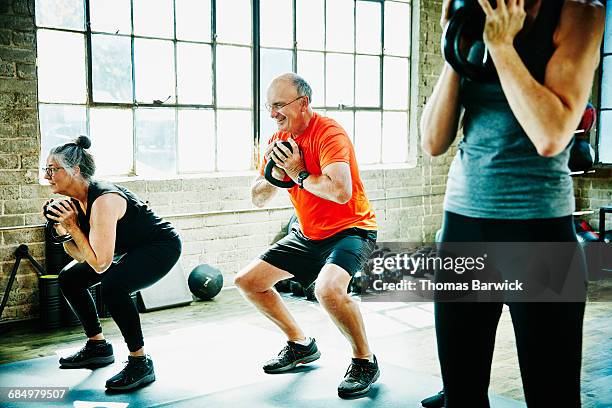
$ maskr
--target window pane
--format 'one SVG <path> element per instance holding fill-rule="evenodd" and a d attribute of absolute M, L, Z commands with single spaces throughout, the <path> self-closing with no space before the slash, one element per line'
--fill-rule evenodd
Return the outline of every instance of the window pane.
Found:
<path fill-rule="evenodd" d="M 287 50 L 267 49 L 262 48 L 261 51 L 260 88 L 262 100 L 261 101 L 261 106 L 263 107 L 266 101 L 267 89 L 273 79 L 284 73 L 292 72 L 292 51 Z"/>
<path fill-rule="evenodd" d="M 327 54 L 326 75 L 326 106 L 333 106 L 344 105 L 353 106 L 353 91 L 354 87 L 353 78 L 353 56 L 342 54 Z"/>
<path fill-rule="evenodd" d="M 354 0 L 334 0 L 326 2 L 326 46 L 328 51 L 335 51 L 354 52 Z"/>
<path fill-rule="evenodd" d="M 383 117 L 382 157 L 383 163 L 402 163 L 407 161 L 408 153 L 408 117 L 407 113 L 399 112 L 384 112 Z"/>
<path fill-rule="evenodd" d="M 599 160 L 603 163 L 612 164 L 612 111 L 601 111 L 601 117 L 600 134 L 598 152 L 599 156 Z"/>
<path fill-rule="evenodd" d="M 264 107 L 267 100 L 267 90 L 272 80 L 279 75 L 288 72 L 292 72 L 292 51 L 265 49 L 261 48 L 260 93 L 260 132 L 262 143 L 265 145 L 268 139 L 277 129 L 275 121 L 270 118 L 270 114 Z"/>
<path fill-rule="evenodd" d="M 215 135 L 214 114 L 214 110 L 188 110 L 182 109 L 178 111 L 178 160 L 180 172 L 203 172 L 215 170 Z"/>
<path fill-rule="evenodd" d="M 35 0 L 35 6 L 36 22 L 37 26 L 53 27 L 77 30 L 84 30 L 84 4 L 83 0 Z"/>
<path fill-rule="evenodd" d="M 604 53 L 608 53 L 612 52 L 612 28 L 611 30 L 612 24 L 612 5 L 610 0 L 606 1 L 606 18 L 604 42 Z"/>
<path fill-rule="evenodd" d="M 173 0 L 133 0 L 134 34 L 140 36 L 168 38 L 174 38 L 174 23 L 173 18 L 174 14 L 173 7 Z"/>
<path fill-rule="evenodd" d="M 236 107 L 251 107 L 252 103 L 252 84 L 251 80 L 252 76 L 251 68 L 251 49 L 245 47 L 217 46 L 217 101 L 219 106 Z"/>
<path fill-rule="evenodd" d="M 393 2 L 385 1 L 385 31 L 384 35 L 385 41 L 384 50 L 385 54 L 389 54 L 403 56 L 409 56 L 410 51 L 411 19 L 410 4 L 402 4 Z"/>
<path fill-rule="evenodd" d="M 601 83 L 601 108 L 612 108 L 612 56 L 605 56 L 603 59 L 602 82 Z"/>
<path fill-rule="evenodd" d="M 38 95 L 39 101 L 85 103 L 86 99 L 85 82 L 85 42 L 84 35 L 72 33 L 41 29 L 37 31 L 37 47 Z"/>
<path fill-rule="evenodd" d="M 356 58 L 356 93 L 355 98 L 357 106 L 380 107 L 380 57 L 368 56 L 358 56 Z"/>
<path fill-rule="evenodd" d="M 324 85 L 324 53 L 312 52 L 298 51 L 297 56 L 297 73 L 307 81 L 311 87 L 312 91 L 312 106 L 325 106 L 324 97 L 325 90 Z"/>
<path fill-rule="evenodd" d="M 211 7 L 210 0 L 176 0 L 175 4 L 176 10 L 176 35 L 178 39 L 209 42 L 211 39 Z"/>
<path fill-rule="evenodd" d="M 354 128 L 353 121 L 354 115 L 352 111 L 327 111 L 327 116 L 333 119 L 344 129 L 351 140 L 354 141 Z"/>
<path fill-rule="evenodd" d="M 355 123 L 355 144 L 357 159 L 360 164 L 374 164 L 380 162 L 381 136 L 381 116 L 380 112 L 356 112 Z"/>
<path fill-rule="evenodd" d="M 131 34 L 131 5 L 130 0 L 90 0 L 90 11 L 91 27 L 92 31 L 97 31 L 121 34 Z"/>
<path fill-rule="evenodd" d="M 260 13 L 261 18 L 260 31 L 260 36 L 261 45 L 265 47 L 274 47 L 293 48 L 293 25 L 292 0 L 261 0 Z"/>
<path fill-rule="evenodd" d="M 90 111 L 90 131 L 92 143 L 91 148 L 91 152 L 94 156 L 97 168 L 96 175 L 126 175 L 131 173 L 133 161 L 133 130 L 132 109 L 92 108 Z"/>
<path fill-rule="evenodd" d="M 40 161 L 41 167 L 44 167 L 49 152 L 51 148 L 61 144 L 71 142 L 79 136 L 87 134 L 86 117 L 86 110 L 84 106 L 39 104 L 39 116 L 41 139 L 41 150 Z"/>
<path fill-rule="evenodd" d="M 216 2 L 216 15 L 217 19 L 216 23 L 217 37 L 217 41 L 225 43 L 242 44 L 251 45 L 251 4 L 250 0 L 224 0 Z"/>
<path fill-rule="evenodd" d="M 383 100 L 383 105 L 385 109 L 408 109 L 409 81 L 409 70 L 408 59 L 404 58 L 388 57 L 384 57 Z"/>
<path fill-rule="evenodd" d="M 325 45 L 324 30 L 325 25 L 324 12 L 324 0 L 296 0 L 296 19 L 297 47 L 301 49 L 324 50 Z"/>
<path fill-rule="evenodd" d="M 136 118 L 136 174 L 147 176 L 160 176 L 174 174 L 176 166 L 175 119 L 175 110 L 170 108 L 141 108 L 135 110 Z"/>
<path fill-rule="evenodd" d="M 132 102 L 132 83 L 131 60 L 131 41 L 129 37 L 124 37 L 105 35 L 92 35 L 92 57 L 93 97 L 95 102 Z"/>
<path fill-rule="evenodd" d="M 212 65 L 211 46 L 203 44 L 183 43 L 179 42 L 177 45 L 177 58 L 178 102 L 182 104 L 212 104 Z"/>
<path fill-rule="evenodd" d="M 147 103 L 153 103 L 154 100 L 165 101 L 169 103 L 174 103 L 175 98 L 174 59 L 173 45 L 171 41 L 143 39 L 135 39 L 134 52 L 136 96 L 137 101 Z"/>
<path fill-rule="evenodd" d="M 222 171 L 241 170 L 250 170 L 253 156 L 253 133 L 251 112 L 247 111 L 221 110 L 216 112 L 218 117 L 217 122 L 218 129 L 217 150 L 218 170 Z"/>
<path fill-rule="evenodd" d="M 381 7 L 380 3 L 367 2 L 358 0 L 356 14 L 356 49 L 358 53 L 380 54 L 382 45 L 381 38 Z"/>

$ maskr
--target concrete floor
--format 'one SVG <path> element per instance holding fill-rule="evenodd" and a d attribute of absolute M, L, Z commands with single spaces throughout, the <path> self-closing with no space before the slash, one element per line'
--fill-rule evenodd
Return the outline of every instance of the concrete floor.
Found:
<path fill-rule="evenodd" d="M 439 377 L 433 314 L 433 305 L 429 303 L 374 303 L 362 302 L 361 307 L 372 348 L 381 361 L 388 361 L 416 372 Z M 247 304 L 235 289 L 230 288 L 222 291 L 213 302 L 195 302 L 188 306 L 140 314 L 146 341 L 178 329 L 195 328 L 207 323 L 248 323 L 277 334 L 279 350 L 284 340 L 280 332 L 251 306 Z M 583 387 L 583 407 L 596 408 L 612 406 L 612 320 L 612 304 L 605 302 L 591 302 L 587 304 L 584 330 Z M 13 327 L 2 335 L 2 346 L 0 350 L 0 364 L 56 354 L 59 350 L 80 347 L 85 340 L 80 327 L 67 328 L 41 332 L 34 321 Z M 504 310 L 499 324 L 493 364 L 490 391 L 501 396 L 522 401 L 523 395 L 511 321 L 508 311 Z M 350 351 L 347 343 L 318 304 L 285 295 L 289 307 L 307 334 L 316 337 L 320 350 L 346 350 L 346 362 L 348 366 Z M 114 343 L 122 345 L 123 341 L 112 319 L 103 319 L 104 334 Z M 244 333 L 244 341 L 249 342 L 249 333 Z M 261 362 L 273 356 L 261 355 Z"/>

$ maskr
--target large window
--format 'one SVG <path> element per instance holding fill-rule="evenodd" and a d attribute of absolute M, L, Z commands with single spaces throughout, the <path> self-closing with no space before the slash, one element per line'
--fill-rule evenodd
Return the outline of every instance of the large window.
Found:
<path fill-rule="evenodd" d="M 597 135 L 597 152 L 598 162 L 605 164 L 612 164 L 612 27 L 612 1 L 608 0 L 606 6 L 606 23 L 605 34 L 603 44 L 602 77 L 600 91 L 600 118 Z"/>
<path fill-rule="evenodd" d="M 39 113 L 43 163 L 50 147 L 67 141 L 80 134 L 90 135 L 100 175 L 134 175 L 154 177 L 188 173 L 249 170 L 255 167 L 258 154 L 276 128 L 264 107 L 267 87 L 273 76 L 293 70 L 306 78 L 313 88 L 313 107 L 318 112 L 334 118 L 346 129 L 354 142 L 360 164 L 401 163 L 408 160 L 408 130 L 411 33 L 411 6 L 410 1 L 328 0 L 36 0 L 39 95 Z"/>

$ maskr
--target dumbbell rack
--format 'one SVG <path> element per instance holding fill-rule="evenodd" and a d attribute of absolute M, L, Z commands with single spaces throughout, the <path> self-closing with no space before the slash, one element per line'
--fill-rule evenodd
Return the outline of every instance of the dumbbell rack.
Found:
<path fill-rule="evenodd" d="M 608 206 L 604 206 L 600 208 L 599 213 L 599 242 L 605 242 L 606 222 L 606 214 L 612 214 L 612 205 Z M 602 265 L 602 271 L 601 269 L 602 274 L 612 273 L 612 264 L 608 265 Z"/>

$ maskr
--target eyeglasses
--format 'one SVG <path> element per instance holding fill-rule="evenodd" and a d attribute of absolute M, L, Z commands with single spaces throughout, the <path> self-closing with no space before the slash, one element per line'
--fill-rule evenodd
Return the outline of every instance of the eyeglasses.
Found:
<path fill-rule="evenodd" d="M 266 109 L 270 112 L 274 109 L 274 110 L 278 111 L 301 98 L 305 97 L 307 95 L 301 95 L 303 96 L 299 96 L 291 101 L 286 103 L 279 103 L 269 104 L 267 103 L 264 105 Z"/>
<path fill-rule="evenodd" d="M 40 169 L 49 177 L 53 177 L 53 175 L 54 175 L 62 169 L 65 167 L 54 167 L 50 166 L 48 167 L 44 167 Z"/>

